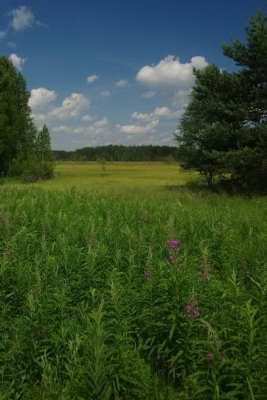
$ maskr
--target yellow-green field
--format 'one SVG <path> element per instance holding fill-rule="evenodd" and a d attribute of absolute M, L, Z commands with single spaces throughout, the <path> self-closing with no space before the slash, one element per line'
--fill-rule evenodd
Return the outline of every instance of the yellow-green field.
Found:
<path fill-rule="evenodd" d="M 142 192 L 149 193 L 167 192 L 177 190 L 182 190 L 184 185 L 198 178 L 196 173 L 186 173 L 182 172 L 178 164 L 174 163 L 154 162 L 128 162 L 106 163 L 104 166 L 96 162 L 84 163 L 69 162 L 67 163 L 58 163 L 56 166 L 56 176 L 53 180 L 34 183 L 34 187 L 38 186 L 49 189 L 69 189 L 73 188 L 87 190 L 91 191 L 125 193 L 130 192 Z M 12 185 L 17 184 L 17 182 L 13 182 Z M 27 184 L 23 186 L 33 186 Z"/>

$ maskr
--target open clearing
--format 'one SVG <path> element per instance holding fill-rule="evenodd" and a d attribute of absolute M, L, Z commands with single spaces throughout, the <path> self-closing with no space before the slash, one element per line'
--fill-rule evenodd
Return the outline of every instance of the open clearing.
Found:
<path fill-rule="evenodd" d="M 69 189 L 74 188 L 92 191 L 116 193 L 139 192 L 153 192 L 151 193 L 173 190 L 179 186 L 183 186 L 192 180 L 196 180 L 197 174 L 195 173 L 182 172 L 178 164 L 174 163 L 154 162 L 121 162 L 107 163 L 104 165 L 94 162 L 89 163 L 66 162 L 56 164 L 56 179 L 36 183 L 28 186 L 41 187 L 47 189 Z M 12 182 L 12 185 L 17 184 L 17 182 Z"/>

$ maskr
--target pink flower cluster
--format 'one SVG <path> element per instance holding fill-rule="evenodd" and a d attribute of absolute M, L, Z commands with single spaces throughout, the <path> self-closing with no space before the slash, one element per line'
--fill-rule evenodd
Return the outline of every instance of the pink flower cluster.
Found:
<path fill-rule="evenodd" d="M 215 356 L 214 354 L 210 352 L 211 353 L 207 353 L 206 355 L 208 360 L 214 360 L 215 358 L 219 359 L 220 362 L 224 362 L 225 361 L 225 357 L 221 356 L 220 357 L 220 353 L 217 354 L 217 358 L 215 353 Z"/>
<path fill-rule="evenodd" d="M 204 263 L 199 266 L 199 270 L 198 274 L 200 282 L 201 281 L 208 280 L 211 276 L 210 272 L 211 270 L 210 263 Z"/>
<path fill-rule="evenodd" d="M 184 316 L 188 318 L 192 321 L 196 320 L 200 315 L 199 309 L 198 308 L 198 304 L 197 300 L 194 299 L 193 301 L 192 299 L 186 309 L 187 311 L 186 315 Z"/>
<path fill-rule="evenodd" d="M 182 249 L 180 247 L 181 241 L 176 239 L 171 239 L 167 241 L 168 247 L 169 257 L 168 257 L 170 262 L 174 265 L 175 261 L 182 262 L 182 257 L 177 256 L 182 252 Z"/>
<path fill-rule="evenodd" d="M 151 271 L 147 270 L 145 272 L 144 270 L 144 275 L 147 281 L 150 281 L 151 279 Z"/>

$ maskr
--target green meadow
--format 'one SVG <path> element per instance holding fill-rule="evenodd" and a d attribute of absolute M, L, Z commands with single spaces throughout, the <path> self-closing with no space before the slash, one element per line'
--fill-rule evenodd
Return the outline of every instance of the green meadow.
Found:
<path fill-rule="evenodd" d="M 182 173 L 177 164 L 157 163 L 142 163 L 72 164 L 57 164 L 55 180 L 30 185 L 10 181 L 0 186 L 0 387 L 0 399 L 32 399 L 153 400 L 266 399 L 267 386 L 267 197 L 244 198 L 210 193 L 200 185 L 196 174 Z"/>
<path fill-rule="evenodd" d="M 39 182 L 32 185 L 35 187 L 41 187 L 47 189 L 69 189 L 74 188 L 100 192 L 109 192 L 114 194 L 114 190 L 119 194 L 124 194 L 130 191 L 139 192 L 163 193 L 169 190 L 173 190 L 178 186 L 183 186 L 187 184 L 191 181 L 195 181 L 197 176 L 195 173 L 182 172 L 177 163 L 151 162 L 122 162 L 106 163 L 88 162 L 84 163 L 74 162 L 61 162 L 56 164 L 56 179 Z M 16 185 L 16 182 L 11 183 Z"/>

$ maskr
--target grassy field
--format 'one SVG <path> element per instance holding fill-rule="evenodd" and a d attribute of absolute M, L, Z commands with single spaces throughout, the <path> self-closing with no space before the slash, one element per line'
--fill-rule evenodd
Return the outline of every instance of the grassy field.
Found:
<path fill-rule="evenodd" d="M 0 399 L 79 399 L 152 400 L 267 399 L 267 198 L 239 198 L 210 194 L 204 190 L 191 192 L 185 181 L 195 177 L 179 174 L 177 165 L 159 164 L 126 164 L 107 164 L 105 172 L 100 165 L 57 165 L 58 177 L 53 181 L 30 185 L 14 183 L 3 184 L 0 189 L 0 336 Z"/>
<path fill-rule="evenodd" d="M 197 175 L 194 173 L 183 173 L 177 163 L 170 164 L 162 162 L 142 162 L 138 163 L 122 162 L 106 163 L 104 166 L 95 162 L 87 163 L 65 162 L 56 164 L 56 179 L 52 180 L 35 183 L 34 187 L 38 186 L 47 189 L 69 189 L 74 188 L 102 192 L 114 192 L 122 194 L 130 191 L 142 193 L 142 192 L 151 193 L 159 192 L 161 193 L 173 190 L 179 186 L 183 186 L 192 180 L 196 180 Z M 11 184 L 17 184 L 16 181 Z"/>

